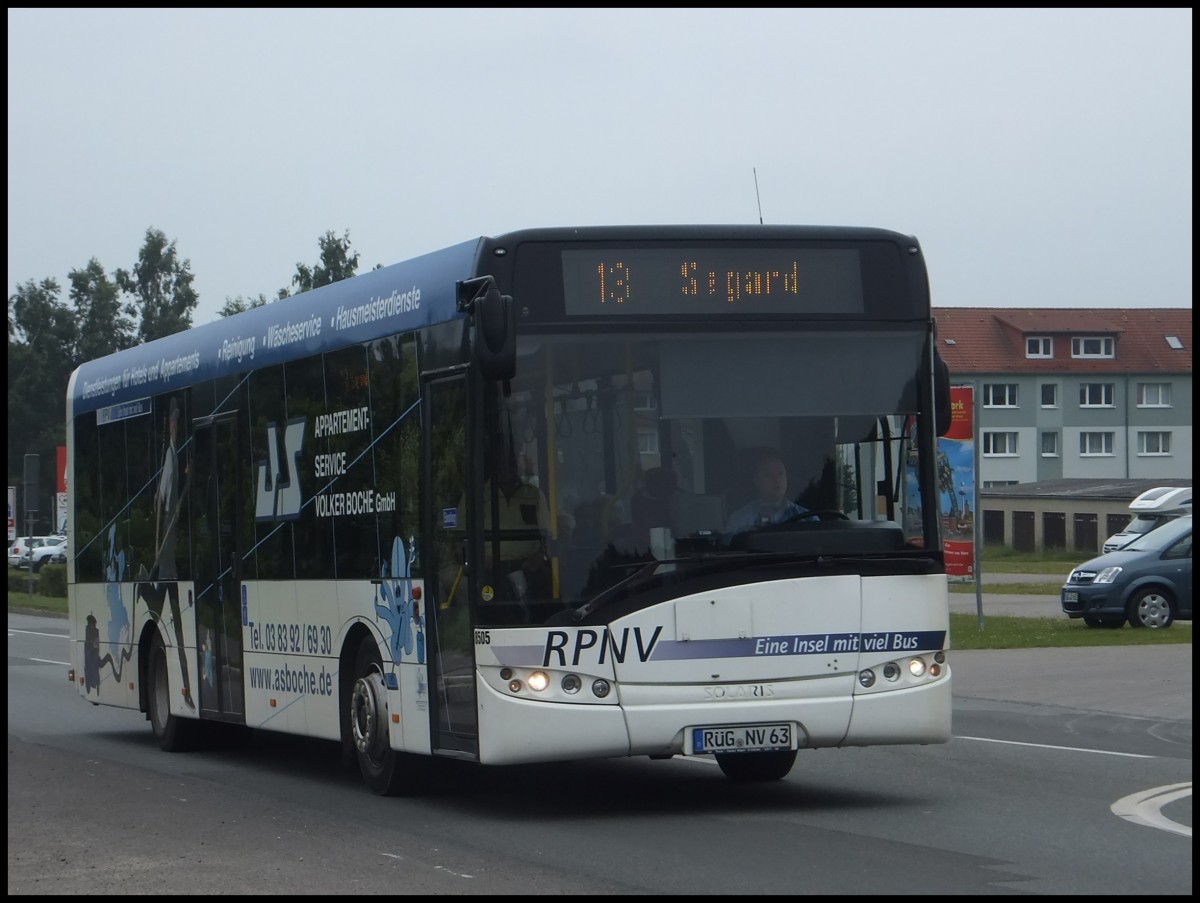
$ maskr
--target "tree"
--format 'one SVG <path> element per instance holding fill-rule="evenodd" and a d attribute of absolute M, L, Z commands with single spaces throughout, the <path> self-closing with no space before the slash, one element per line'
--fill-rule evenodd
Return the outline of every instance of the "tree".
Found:
<path fill-rule="evenodd" d="M 75 365 L 130 347 L 136 343 L 134 319 L 135 309 L 131 303 L 122 303 L 118 286 L 106 274 L 98 261 L 93 257 L 84 269 L 70 272 L 70 297 L 77 312 L 78 337 L 73 356 Z"/>
<path fill-rule="evenodd" d="M 139 254 L 137 265 L 132 272 L 121 269 L 116 270 L 116 282 L 122 290 L 135 296 L 135 310 L 140 313 L 138 340 L 145 342 L 180 332 L 191 327 L 193 314 L 198 302 L 198 296 L 192 285 L 194 277 L 190 269 L 190 260 L 179 260 L 174 240 L 169 242 L 162 231 L 150 227 L 145 234 L 145 242 Z"/>
<path fill-rule="evenodd" d="M 297 263 L 297 273 L 293 276 L 292 283 L 300 293 L 334 283 L 354 276 L 358 270 L 360 256 L 357 251 L 350 255 L 350 239 L 348 229 L 340 239 L 330 229 L 318 241 L 320 249 L 320 263 L 311 268 L 307 264 Z M 280 289 L 280 297 L 286 297 L 286 289 Z"/>
<path fill-rule="evenodd" d="M 79 328 L 75 316 L 59 299 L 61 289 L 56 280 L 49 278 L 37 284 L 32 279 L 19 286 L 9 300 L 8 393 L 8 464 L 10 479 L 23 473 L 25 454 L 37 454 L 41 462 L 39 498 L 32 500 L 40 513 L 54 515 L 45 503 L 51 496 L 43 490 L 53 485 L 57 446 L 64 444 L 66 387 L 74 364 L 72 353 L 76 345 Z"/>
<path fill-rule="evenodd" d="M 948 456 L 940 449 L 937 454 L 937 475 L 939 487 L 941 491 L 948 494 L 949 500 L 949 508 L 948 515 L 956 521 L 959 517 L 959 507 L 954 482 L 954 472 Z"/>
<path fill-rule="evenodd" d="M 255 298 L 247 298 L 240 295 L 235 298 L 227 298 L 224 306 L 218 311 L 218 315 L 223 318 L 247 311 L 248 310 L 263 306 L 269 303 L 267 298 L 261 293 Z"/>

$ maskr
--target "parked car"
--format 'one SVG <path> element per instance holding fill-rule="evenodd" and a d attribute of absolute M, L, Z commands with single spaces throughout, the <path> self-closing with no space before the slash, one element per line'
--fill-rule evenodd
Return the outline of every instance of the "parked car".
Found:
<path fill-rule="evenodd" d="M 1072 619 L 1082 618 L 1088 627 L 1120 627 L 1127 620 L 1132 627 L 1168 628 L 1175 620 L 1192 620 L 1192 515 L 1186 514 L 1157 527 L 1124 547 L 1101 555 L 1077 566 L 1070 574 L 1061 591 L 1061 608 Z"/>
<path fill-rule="evenodd" d="M 65 537 L 52 536 L 19 537 L 8 549 L 8 562 L 10 566 L 21 567 L 23 559 L 27 556 L 31 549 L 36 549 L 52 541 L 56 541 L 61 538 L 65 540 Z"/>
<path fill-rule="evenodd" d="M 36 574 L 44 564 L 51 563 L 61 564 L 66 562 L 67 546 L 67 541 L 65 537 L 55 537 L 40 547 L 31 549 L 23 558 L 21 567 L 28 567 Z"/>
<path fill-rule="evenodd" d="M 1130 503 L 1129 508 L 1133 517 L 1122 530 L 1106 539 L 1102 546 L 1102 552 L 1109 552 L 1126 546 L 1134 540 L 1161 525 L 1191 511 L 1192 487 L 1156 487 L 1141 494 Z"/>

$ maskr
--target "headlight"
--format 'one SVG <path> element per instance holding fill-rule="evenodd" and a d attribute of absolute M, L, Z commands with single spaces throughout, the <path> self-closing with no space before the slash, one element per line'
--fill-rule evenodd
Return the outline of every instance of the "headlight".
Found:
<path fill-rule="evenodd" d="M 1122 568 L 1118 566 L 1114 566 L 1102 570 L 1095 578 L 1094 583 L 1112 583 L 1121 572 Z"/>
<path fill-rule="evenodd" d="M 924 660 L 920 658 L 913 658 L 908 663 L 908 669 L 913 677 L 919 677 L 923 676 L 926 670 L 926 664 Z"/>

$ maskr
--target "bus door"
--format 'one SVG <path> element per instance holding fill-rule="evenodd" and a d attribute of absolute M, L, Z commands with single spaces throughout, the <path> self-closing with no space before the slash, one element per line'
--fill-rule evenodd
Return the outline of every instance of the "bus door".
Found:
<path fill-rule="evenodd" d="M 237 512 L 241 510 L 240 487 L 235 475 L 239 454 L 238 418 L 235 411 L 194 420 L 191 489 L 194 593 L 201 714 L 222 720 L 245 722 L 240 585 L 240 562 Z"/>
<path fill-rule="evenodd" d="M 480 443 L 470 441 L 467 375 L 460 372 L 452 374 L 426 374 L 423 390 L 423 434 L 428 438 L 425 446 L 426 500 L 423 561 L 430 563 L 425 570 L 428 666 L 431 689 L 431 724 L 434 750 L 478 755 L 478 731 L 470 598 L 475 580 L 467 554 L 466 502 L 472 493 L 470 475 L 476 471 L 472 448 Z"/>

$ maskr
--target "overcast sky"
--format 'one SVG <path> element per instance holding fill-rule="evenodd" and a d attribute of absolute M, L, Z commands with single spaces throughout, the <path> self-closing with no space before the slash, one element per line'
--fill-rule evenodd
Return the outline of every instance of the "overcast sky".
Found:
<path fill-rule="evenodd" d="M 759 222 L 774 223 L 878 226 L 916 235 L 925 249 L 936 306 L 1075 307 L 1190 307 L 1192 288 L 1192 9 L 977 10 L 555 9 L 82 10 L 8 9 L 8 295 L 29 280 L 57 279 L 67 301 L 68 273 L 96 258 L 108 273 L 134 265 L 148 228 L 162 230 L 191 264 L 200 300 L 193 322 L 209 322 L 229 297 L 268 295 L 289 284 L 298 263 L 317 263 L 320 235 L 348 232 L 362 272 L 474 237 L 548 225 Z"/>

